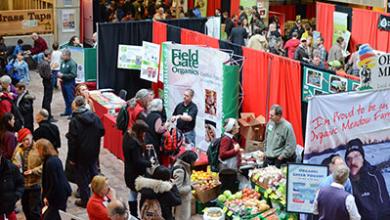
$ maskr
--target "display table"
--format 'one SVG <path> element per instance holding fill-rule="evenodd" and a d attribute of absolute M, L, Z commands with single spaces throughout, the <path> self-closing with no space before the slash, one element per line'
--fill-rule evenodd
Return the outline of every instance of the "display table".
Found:
<path fill-rule="evenodd" d="M 118 158 L 122 160 L 124 160 L 124 158 L 122 146 L 123 138 L 122 131 L 118 130 L 116 127 L 116 118 L 110 114 L 106 113 L 103 117 L 103 123 L 105 131 L 103 146 L 107 149 Z"/>
<path fill-rule="evenodd" d="M 104 115 L 108 113 L 109 113 L 110 109 L 114 109 L 117 113 L 119 110 L 126 102 L 111 92 L 100 93 L 99 91 L 91 91 L 90 93 L 93 103 L 95 110 L 95 112 L 101 120 L 103 120 Z"/>

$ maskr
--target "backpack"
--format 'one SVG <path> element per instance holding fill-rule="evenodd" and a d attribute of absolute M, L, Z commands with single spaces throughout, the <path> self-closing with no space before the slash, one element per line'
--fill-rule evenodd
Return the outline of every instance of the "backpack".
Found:
<path fill-rule="evenodd" d="M 116 121 L 116 127 L 123 132 L 126 132 L 128 127 L 129 120 L 128 107 L 129 107 L 127 103 L 125 106 L 122 106 L 117 116 Z"/>
<path fill-rule="evenodd" d="M 156 199 L 146 199 L 143 204 L 140 211 L 140 216 L 142 220 L 164 220 L 164 218 L 162 216 L 162 212 L 160 204 L 158 200 Z"/>
<path fill-rule="evenodd" d="M 209 166 L 210 164 L 211 171 L 215 172 L 219 172 L 219 164 L 220 162 L 219 157 L 219 153 L 221 141 L 223 137 L 222 135 L 221 137 L 216 139 L 212 141 L 208 148 L 207 152 L 208 160 Z"/>
<path fill-rule="evenodd" d="M 184 139 L 183 138 L 184 135 L 178 130 L 176 128 L 172 128 L 164 133 L 163 138 L 162 149 L 161 151 L 163 155 L 168 155 L 173 156 L 171 155 L 176 155 L 180 152 L 180 148 L 183 143 Z"/>

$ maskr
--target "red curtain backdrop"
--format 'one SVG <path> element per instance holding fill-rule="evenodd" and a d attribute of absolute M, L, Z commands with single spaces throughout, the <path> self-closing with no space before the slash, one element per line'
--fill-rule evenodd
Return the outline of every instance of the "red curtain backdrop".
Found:
<path fill-rule="evenodd" d="M 155 21 L 153 21 L 153 43 L 160 44 L 166 41 L 167 41 L 167 24 L 161 22 Z M 158 82 L 156 83 L 152 83 L 152 88 L 156 96 L 158 96 L 158 91 L 163 88 L 163 84 L 162 82 Z M 160 48 L 161 50 L 161 47 Z"/>
<path fill-rule="evenodd" d="M 240 4 L 240 0 L 231 0 L 230 9 L 230 16 L 231 18 L 234 14 L 238 13 L 239 8 Z"/>
<path fill-rule="evenodd" d="M 207 16 L 213 16 L 215 13 L 215 9 L 221 9 L 221 0 L 208 0 L 207 3 Z"/>
<path fill-rule="evenodd" d="M 269 7 L 269 11 L 277 12 L 285 15 L 285 19 L 288 20 L 295 20 L 296 18 L 296 6 L 294 5 L 270 5 Z"/>
<path fill-rule="evenodd" d="M 379 18 L 382 13 L 363 9 L 353 9 L 352 30 L 352 37 L 351 42 L 352 50 L 355 51 L 355 45 L 360 44 L 369 43 L 373 48 L 377 50 L 386 52 L 390 52 L 390 32 L 384 31 L 378 29 L 378 22 Z"/>
<path fill-rule="evenodd" d="M 181 44 L 185 44 L 202 45 L 208 46 L 214 48 L 219 48 L 219 40 L 215 38 L 197 32 L 182 28 L 181 31 Z"/>
<path fill-rule="evenodd" d="M 243 102 L 243 112 L 253 112 L 257 115 L 267 116 L 268 111 L 273 104 L 280 104 L 283 108 L 285 117 L 293 126 L 295 134 L 297 139 L 297 143 L 303 146 L 303 139 L 301 113 L 301 70 L 300 63 L 286 58 L 263 52 L 243 47 L 243 55 L 245 58 L 242 74 L 243 88 L 243 93 L 244 97 Z"/>
<path fill-rule="evenodd" d="M 332 44 L 333 30 L 333 14 L 335 10 L 335 6 L 331 4 L 322 3 L 317 1 L 316 6 L 316 15 L 317 13 L 316 20 L 317 24 L 316 25 L 317 31 L 319 31 L 324 39 L 324 45 L 327 50 L 331 49 Z M 351 19 L 354 20 L 355 18 Z"/>
<path fill-rule="evenodd" d="M 314 3 L 310 3 L 306 5 L 306 16 L 308 19 L 315 18 L 316 16 L 316 4 Z"/>

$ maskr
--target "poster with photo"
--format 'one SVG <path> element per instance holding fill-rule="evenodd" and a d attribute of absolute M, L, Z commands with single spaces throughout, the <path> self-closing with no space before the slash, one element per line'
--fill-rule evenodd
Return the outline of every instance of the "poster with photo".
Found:
<path fill-rule="evenodd" d="M 348 14 L 339 12 L 334 12 L 333 15 L 333 38 L 332 45 L 336 44 L 336 41 L 338 37 L 345 37 L 345 32 L 348 31 Z"/>
<path fill-rule="evenodd" d="M 143 52 L 143 48 L 142 46 L 138 46 L 126 45 L 119 44 L 118 47 L 118 53 L 117 68 L 124 69 L 131 69 L 140 70 L 141 68 Z"/>
<path fill-rule="evenodd" d="M 312 69 L 313 70 L 308 70 L 308 73 L 306 77 L 306 84 L 308 84 L 314 87 L 320 88 L 321 90 L 322 86 L 322 82 L 323 80 L 322 76 L 322 72 L 318 71 L 316 71 Z"/>
<path fill-rule="evenodd" d="M 141 73 L 140 78 L 143 79 L 153 82 L 157 83 L 158 81 L 158 68 L 160 53 L 160 45 L 144 41 L 143 42 L 143 53 L 141 67 Z"/>
<path fill-rule="evenodd" d="M 74 9 L 63 9 L 62 12 L 62 22 L 61 20 L 62 26 L 62 32 L 74 32 L 76 31 L 75 26 L 76 28 L 76 20 L 75 22 L 76 16 L 75 18 L 76 10 Z"/>
<path fill-rule="evenodd" d="M 329 92 L 331 93 L 335 93 L 346 92 L 347 90 L 348 83 L 348 79 L 346 78 L 340 77 L 335 75 L 331 75 L 329 79 Z"/>
<path fill-rule="evenodd" d="M 346 164 L 350 169 L 350 179 L 356 204 L 362 219 L 390 219 L 390 199 L 389 195 L 390 183 L 390 99 L 386 98 L 390 96 L 390 89 L 385 90 L 343 93 L 321 96 L 315 96 L 310 99 L 308 106 L 307 120 L 304 153 L 304 163 L 313 164 L 322 164 L 333 154 L 338 154 L 345 160 Z"/>
<path fill-rule="evenodd" d="M 85 82 L 85 71 L 84 66 L 85 62 L 84 49 L 79 47 L 70 47 L 66 48 L 69 49 L 71 53 L 72 58 L 77 64 L 77 73 L 76 82 L 79 83 Z"/>
<path fill-rule="evenodd" d="M 195 0 L 194 4 L 195 6 L 199 6 L 199 7 L 201 14 L 202 17 L 206 17 L 207 15 L 207 8 L 208 0 Z"/>

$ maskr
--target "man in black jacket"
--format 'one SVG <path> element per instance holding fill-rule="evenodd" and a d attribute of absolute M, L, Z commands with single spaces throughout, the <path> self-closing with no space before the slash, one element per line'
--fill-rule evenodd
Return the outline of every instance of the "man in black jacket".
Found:
<path fill-rule="evenodd" d="M 31 95 L 27 89 L 25 84 L 21 82 L 20 82 L 16 84 L 16 89 L 18 96 L 18 97 L 15 103 L 20 112 L 23 117 L 24 121 L 24 127 L 29 129 L 32 133 L 34 129 L 33 103 L 35 96 Z"/>
<path fill-rule="evenodd" d="M 308 64 L 310 60 L 309 57 L 307 49 L 307 40 L 305 38 L 301 38 L 301 42 L 297 49 L 296 50 L 294 55 L 294 59 L 303 62 L 307 62 Z"/>
<path fill-rule="evenodd" d="M 242 26 L 242 25 L 241 21 L 238 21 L 237 25 L 238 26 L 233 28 L 229 37 L 230 41 L 233 43 L 243 46 L 245 46 L 245 38 L 249 37 L 248 36 L 248 34 L 246 30 Z"/>
<path fill-rule="evenodd" d="M 1 156 L 3 155 L 0 148 L 0 216 L 2 217 L 6 216 L 7 219 L 16 219 L 16 215 L 14 210 L 16 202 L 22 197 L 24 190 L 24 179 L 23 177 L 15 165 L 5 158 Z"/>
<path fill-rule="evenodd" d="M 229 18 L 229 15 L 227 11 L 226 10 L 223 14 L 223 16 L 225 27 L 225 31 L 227 35 L 227 37 L 229 37 L 232 30 L 234 26 L 234 25 L 233 21 Z"/>
<path fill-rule="evenodd" d="M 75 99 L 73 104 L 75 108 L 69 125 L 69 130 L 66 136 L 68 140 L 68 159 L 70 164 L 76 167 L 76 182 L 79 188 L 80 196 L 81 199 L 75 202 L 76 205 L 85 208 L 90 196 L 90 191 L 89 184 L 94 176 L 98 174 L 97 162 L 100 150 L 101 137 L 104 135 L 105 131 L 102 123 L 97 115 L 89 110 L 85 106 L 85 99 L 81 96 L 77 96 Z"/>
<path fill-rule="evenodd" d="M 49 114 L 49 118 L 51 121 L 52 117 L 51 110 L 51 105 L 53 94 L 53 86 L 51 81 L 52 77 L 52 72 L 50 64 L 51 58 L 51 51 L 47 50 L 45 50 L 44 55 L 44 59 L 39 63 L 37 68 L 40 75 L 42 79 L 43 89 L 44 87 L 44 93 L 42 103 L 42 108 L 47 110 Z M 54 119 L 53 122 L 55 122 Z"/>
<path fill-rule="evenodd" d="M 61 143 L 59 130 L 57 126 L 53 124 L 49 121 L 49 114 L 47 110 L 46 109 L 42 109 L 36 114 L 35 119 L 39 126 L 33 133 L 33 137 L 34 141 L 36 141 L 42 138 L 44 138 L 50 141 L 53 145 L 56 150 L 61 147 Z"/>

